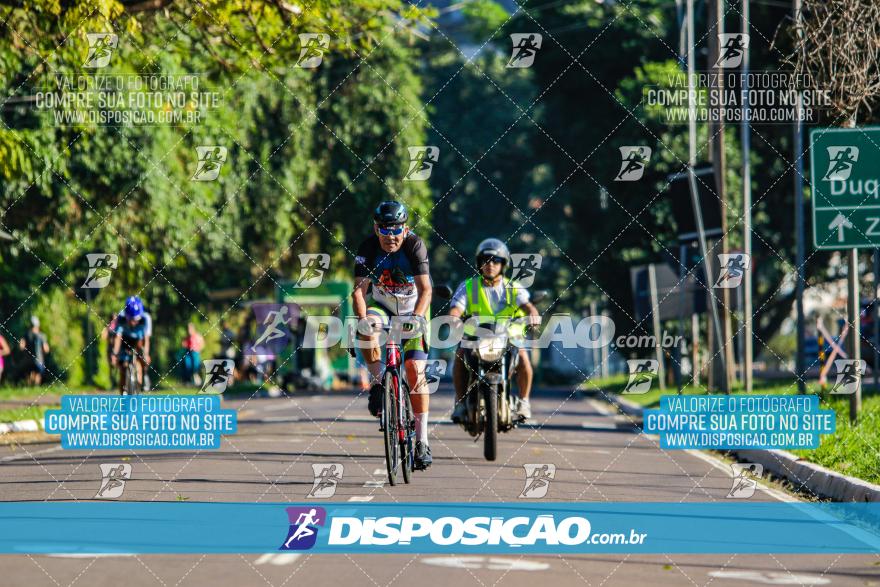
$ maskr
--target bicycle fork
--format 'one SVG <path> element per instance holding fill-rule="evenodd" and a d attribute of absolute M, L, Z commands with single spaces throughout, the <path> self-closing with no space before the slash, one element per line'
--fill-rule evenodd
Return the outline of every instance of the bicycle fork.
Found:
<path fill-rule="evenodd" d="M 403 387 L 400 380 L 402 363 L 400 349 L 398 345 L 392 341 L 389 341 L 386 354 L 386 370 L 392 371 L 392 380 L 394 384 L 394 407 L 396 410 L 398 424 L 397 429 L 398 440 L 403 443 L 406 439 L 406 402 L 402 395 L 401 391 Z"/>

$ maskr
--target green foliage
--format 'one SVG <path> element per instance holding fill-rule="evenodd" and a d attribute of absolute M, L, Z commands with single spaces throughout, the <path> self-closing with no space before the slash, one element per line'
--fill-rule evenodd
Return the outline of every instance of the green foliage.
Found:
<path fill-rule="evenodd" d="M 465 31 L 480 43 L 493 37 L 498 30 L 508 21 L 509 15 L 503 6 L 494 0 L 475 0 L 465 4 L 462 8 L 462 13 L 465 18 Z"/>
<path fill-rule="evenodd" d="M 47 357 L 47 372 L 43 380 L 58 394 L 64 392 L 68 386 L 79 386 L 84 382 L 85 368 L 85 360 L 82 352 L 84 345 L 82 326 L 83 312 L 72 296 L 59 288 L 51 288 L 44 295 L 38 296 L 32 313 L 40 319 L 41 329 L 46 336 L 51 351 Z"/>
<path fill-rule="evenodd" d="M 86 275 L 86 254 L 97 251 L 117 254 L 119 263 L 108 287 L 98 292 L 91 308 L 96 335 L 129 295 L 140 294 L 155 318 L 154 357 L 158 369 L 170 369 L 187 319 L 196 318 L 205 337 L 217 336 L 217 321 L 226 314 L 242 311 L 244 301 L 269 296 L 276 282 L 299 272 L 298 253 L 333 251 L 333 271 L 349 275 L 354 248 L 368 229 L 368 213 L 381 198 L 400 197 L 419 215 L 427 215 L 431 207 L 428 187 L 401 182 L 408 156 L 407 146 L 425 144 L 425 117 L 419 116 L 421 84 L 417 70 L 419 55 L 406 28 L 421 26 L 428 14 L 398 0 L 319 0 L 305 4 L 242 0 L 211 0 L 201 3 L 172 3 L 161 10 L 126 12 L 126 5 L 113 0 L 63 2 L 43 0 L 7 10 L 0 38 L 0 84 L 11 99 L 0 115 L 0 229 L 13 234 L 13 242 L 0 242 L 0 333 L 16 341 L 26 326 L 28 311 L 55 312 L 51 343 L 59 363 L 71 363 L 69 382 L 82 379 L 82 361 L 75 358 L 86 348 L 81 322 L 86 310 L 79 287 Z M 49 112 L 34 107 L 33 96 L 59 75 L 79 75 L 88 49 L 86 32 L 116 32 L 119 43 L 104 73 L 174 75 L 199 73 L 199 90 L 219 92 L 222 101 L 200 124 L 177 126 L 58 126 Z M 217 182 L 191 182 L 198 145 L 222 145 L 229 149 Z M 294 67 L 304 32 L 327 32 L 332 40 L 321 67 L 311 70 Z M 210 291 L 232 288 L 242 294 L 224 313 L 204 314 Z"/>

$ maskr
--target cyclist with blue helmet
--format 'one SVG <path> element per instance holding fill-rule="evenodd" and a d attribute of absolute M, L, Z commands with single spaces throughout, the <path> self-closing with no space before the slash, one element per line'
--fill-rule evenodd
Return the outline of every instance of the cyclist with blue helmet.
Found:
<path fill-rule="evenodd" d="M 121 393 L 124 389 L 127 365 L 133 360 L 137 359 L 136 363 L 139 383 L 143 384 L 146 367 L 150 362 L 149 343 L 151 325 L 143 304 L 140 298 L 136 296 L 131 296 L 126 301 L 124 309 L 117 318 L 113 351 L 111 362 L 119 367 L 119 389 Z"/>

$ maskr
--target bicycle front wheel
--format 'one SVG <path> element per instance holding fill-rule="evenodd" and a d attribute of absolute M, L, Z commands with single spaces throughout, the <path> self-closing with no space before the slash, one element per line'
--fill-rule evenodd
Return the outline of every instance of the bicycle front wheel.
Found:
<path fill-rule="evenodd" d="M 125 372 L 125 380 L 122 393 L 124 395 L 137 395 L 137 375 L 136 368 L 133 362 L 129 362 L 126 367 Z"/>
<path fill-rule="evenodd" d="M 408 485 L 411 481 L 411 477 L 414 461 L 414 448 L 413 444 L 414 432 L 414 419 L 408 385 L 399 385 L 402 409 L 399 411 L 403 414 L 401 419 L 403 431 L 403 438 L 400 439 L 402 472 L 404 481 Z"/>
<path fill-rule="evenodd" d="M 399 462 L 400 450 L 398 434 L 399 426 L 399 409 L 397 400 L 398 396 L 396 391 L 398 377 L 389 372 L 385 374 L 382 408 L 386 464 L 389 485 L 396 485 L 396 475 Z"/>

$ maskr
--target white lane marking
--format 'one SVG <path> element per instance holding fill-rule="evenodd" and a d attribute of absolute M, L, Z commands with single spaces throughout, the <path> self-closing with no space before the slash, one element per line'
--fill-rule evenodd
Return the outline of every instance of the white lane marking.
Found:
<path fill-rule="evenodd" d="M 688 449 L 683 451 L 710 464 L 714 467 L 723 471 L 730 477 L 731 471 L 729 464 L 722 461 L 709 454 L 699 450 L 692 449 Z M 759 482 L 758 488 L 770 496 L 782 502 L 799 502 L 800 500 L 785 493 L 766 486 Z"/>
<path fill-rule="evenodd" d="M 617 412 L 612 411 L 604 404 L 594 399 L 588 400 L 589 405 L 593 407 L 596 411 L 603 415 L 608 416 L 616 416 Z"/>
<path fill-rule="evenodd" d="M 385 475 L 386 471 L 386 469 L 382 468 L 378 468 L 373 471 L 372 475 Z"/>
<path fill-rule="evenodd" d="M 137 555 L 134 553 L 50 553 L 44 555 L 46 556 L 56 558 L 69 558 L 74 559 L 97 558 L 124 557 L 131 557 Z"/>
<path fill-rule="evenodd" d="M 276 404 L 270 405 L 263 407 L 261 406 L 253 411 L 259 412 L 280 411 L 280 410 L 298 408 L 300 404 L 295 400 L 287 400 Z"/>
<path fill-rule="evenodd" d="M 371 496 L 351 496 L 348 501 L 351 502 L 367 502 L 372 500 L 374 496 L 369 495 Z"/>
<path fill-rule="evenodd" d="M 366 487 L 375 488 L 380 488 L 384 486 L 384 481 L 366 481 L 368 482 L 364 483 L 363 487 L 368 488 Z"/>
<path fill-rule="evenodd" d="M 299 553 L 265 553 L 260 558 L 255 561 L 255 565 L 271 564 L 277 566 L 281 566 L 291 564 L 303 555 Z"/>
<path fill-rule="evenodd" d="M 352 422 L 376 422 L 378 425 L 378 419 L 370 416 L 344 415 L 340 417 L 339 416 L 338 420 Z"/>
<path fill-rule="evenodd" d="M 616 424 L 595 423 L 589 422 L 582 422 L 582 427 L 588 429 L 598 429 L 617 430 L 618 428 Z"/>
<path fill-rule="evenodd" d="M 260 423 L 266 423 L 289 422 L 300 422 L 302 418 L 295 416 L 275 416 L 271 417 L 267 417 L 255 420 L 255 422 Z"/>
<path fill-rule="evenodd" d="M 0 458 L 0 462 L 8 462 L 16 460 L 31 458 L 33 456 L 45 454 L 62 450 L 62 448 L 59 444 L 59 446 L 38 451 L 28 451 L 28 453 L 23 453 L 15 455 L 8 456 Z"/>
<path fill-rule="evenodd" d="M 766 584 L 783 585 L 822 585 L 831 583 L 830 579 L 824 577 L 807 575 L 798 575 L 789 573 L 777 572 L 719 570 L 710 572 L 709 575 L 716 578 L 731 579 L 735 579 Z"/>
<path fill-rule="evenodd" d="M 246 437 L 245 442 L 253 442 L 258 443 L 262 442 L 281 443 L 302 443 L 306 440 L 302 438 L 274 438 Z M 239 442 L 241 442 L 243 438 L 238 438 Z"/>
<path fill-rule="evenodd" d="M 543 571 L 551 566 L 547 563 L 520 559 L 474 556 L 452 556 L 450 557 L 433 557 L 420 559 L 425 564 L 450 568 L 475 569 L 484 569 L 510 571 Z"/>

